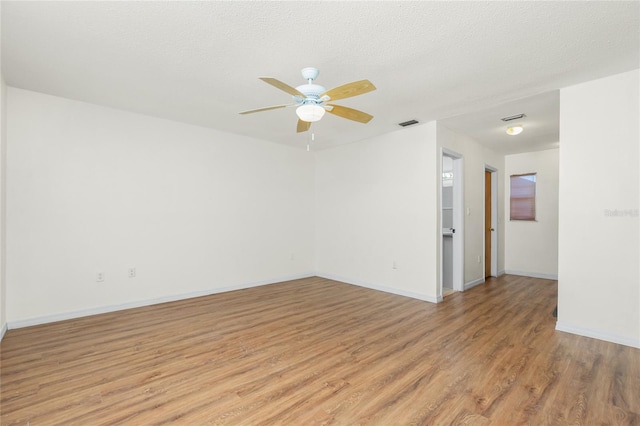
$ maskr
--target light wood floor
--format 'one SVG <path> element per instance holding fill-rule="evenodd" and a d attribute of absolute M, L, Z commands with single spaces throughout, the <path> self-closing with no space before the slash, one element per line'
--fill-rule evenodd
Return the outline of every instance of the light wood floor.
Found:
<path fill-rule="evenodd" d="M 348 425 L 466 424 L 471 425 L 640 424 L 640 350 L 554 331 L 557 282 L 505 275 L 463 293 L 454 294 L 438 305 L 318 278 L 312 278 L 39 326 L 8 331 L 1 345 L 1 421 L 3 425 L 140 425 L 163 424 L 304 425 L 325 424 Z"/>

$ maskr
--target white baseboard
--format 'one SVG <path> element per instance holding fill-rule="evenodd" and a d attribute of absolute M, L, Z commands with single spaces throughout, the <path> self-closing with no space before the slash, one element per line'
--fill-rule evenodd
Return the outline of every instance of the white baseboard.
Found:
<path fill-rule="evenodd" d="M 10 329 L 14 329 L 55 322 L 106 313 L 170 302 L 232 291 L 245 289 L 287 281 L 311 277 L 316 275 L 313 273 L 303 274 L 283 277 L 272 280 L 266 280 L 232 286 L 167 296 L 114 305 L 105 306 L 89 309 L 50 315 L 7 322 L 4 328 Z"/>
<path fill-rule="evenodd" d="M 438 303 L 443 300 L 442 296 L 436 297 L 429 296 L 422 294 L 403 290 L 360 281 L 338 276 L 331 274 L 317 273 L 316 276 L 337 281 L 370 289 L 384 292 L 416 299 L 433 303 Z"/>
<path fill-rule="evenodd" d="M 484 278 L 480 278 L 475 280 L 474 280 L 464 284 L 464 289 L 465 291 L 470 289 L 485 282 L 485 280 Z"/>
<path fill-rule="evenodd" d="M 5 325 L 4 323 L 0 329 L 0 340 L 1 342 L 5 334 L 8 329 L 8 326 L 6 322 Z"/>
<path fill-rule="evenodd" d="M 601 340 L 636 348 L 640 348 L 640 338 L 632 338 L 613 334 L 605 331 L 592 329 L 563 322 L 557 320 L 556 326 L 556 330 L 569 333 Z"/>
<path fill-rule="evenodd" d="M 514 275 L 523 276 L 537 278 L 554 280 L 558 280 L 558 274 L 551 274 L 532 272 L 527 271 L 511 270 L 506 270 L 503 272 L 510 275 Z"/>
<path fill-rule="evenodd" d="M 498 270 L 497 277 L 499 277 L 506 274 L 505 270 L 500 270 L 499 272 Z"/>

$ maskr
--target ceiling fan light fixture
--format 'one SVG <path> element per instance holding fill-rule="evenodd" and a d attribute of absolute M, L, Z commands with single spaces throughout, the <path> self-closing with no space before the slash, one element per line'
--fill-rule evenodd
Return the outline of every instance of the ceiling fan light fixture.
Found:
<path fill-rule="evenodd" d="M 516 125 L 514 126 L 508 127 L 506 131 L 507 134 L 513 136 L 518 135 L 523 132 L 524 129 L 522 125 Z"/>
<path fill-rule="evenodd" d="M 314 104 L 304 104 L 296 108 L 296 113 L 300 120 L 307 122 L 314 122 L 318 121 L 322 118 L 325 113 L 325 109 L 321 106 Z"/>
<path fill-rule="evenodd" d="M 370 81 L 366 79 L 349 83 L 327 90 L 322 86 L 313 83 L 318 74 L 318 69 L 309 67 L 302 70 L 302 75 L 308 83 L 295 88 L 272 77 L 260 77 L 261 80 L 286 93 L 293 97 L 293 103 L 281 105 L 277 105 L 239 112 L 241 115 L 289 107 L 296 107 L 296 113 L 298 117 L 296 129 L 298 133 L 308 131 L 312 123 L 321 120 L 326 111 L 336 116 L 364 124 L 369 122 L 374 116 L 352 108 L 326 103 L 361 95 L 377 89 Z"/>

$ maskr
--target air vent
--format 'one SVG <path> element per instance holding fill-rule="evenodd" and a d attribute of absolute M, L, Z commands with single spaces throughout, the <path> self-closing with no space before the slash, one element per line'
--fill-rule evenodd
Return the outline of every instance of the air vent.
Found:
<path fill-rule="evenodd" d="M 409 120 L 404 122 L 398 123 L 400 126 L 405 127 L 412 125 L 414 125 L 420 123 L 416 120 Z"/>
<path fill-rule="evenodd" d="M 501 119 L 502 121 L 507 122 L 514 120 L 518 120 L 526 117 L 526 116 L 523 112 L 522 114 L 512 115 L 514 116 L 505 117 Z"/>

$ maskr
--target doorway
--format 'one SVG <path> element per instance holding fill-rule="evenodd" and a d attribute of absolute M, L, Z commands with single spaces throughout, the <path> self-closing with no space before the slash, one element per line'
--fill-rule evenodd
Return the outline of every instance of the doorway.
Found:
<path fill-rule="evenodd" d="M 497 169 L 485 165 L 485 184 L 484 217 L 484 240 L 485 244 L 484 251 L 484 274 L 485 278 L 493 277 L 497 277 L 498 261 L 498 234 L 498 208 L 497 204 L 498 194 Z"/>
<path fill-rule="evenodd" d="M 454 292 L 464 290 L 463 277 L 463 247 L 464 243 L 463 220 L 463 178 L 462 155 L 443 148 L 441 158 L 441 168 L 442 174 L 440 203 L 441 213 L 441 239 L 440 250 L 441 268 L 440 299 Z"/>

